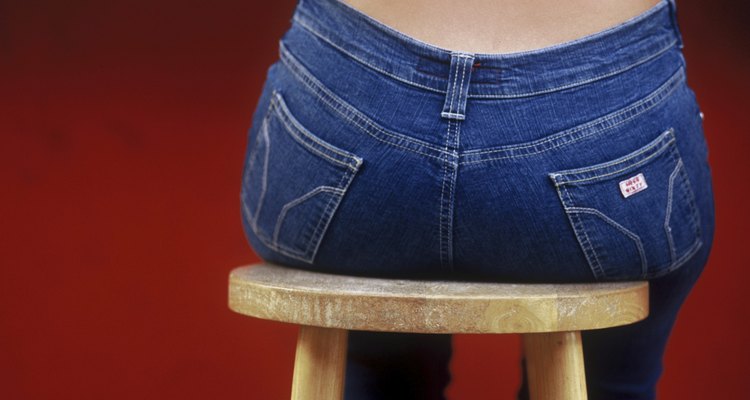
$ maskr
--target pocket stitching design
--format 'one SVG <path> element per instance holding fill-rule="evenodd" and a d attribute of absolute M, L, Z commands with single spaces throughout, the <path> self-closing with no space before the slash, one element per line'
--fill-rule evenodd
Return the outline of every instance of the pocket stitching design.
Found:
<path fill-rule="evenodd" d="M 682 187 L 684 193 L 681 199 L 687 202 L 690 209 L 689 217 L 692 229 L 696 238 L 688 251 L 679 259 L 675 259 L 668 269 L 669 272 L 677 268 L 702 246 L 700 220 L 699 215 L 699 211 L 695 203 L 695 197 L 682 159 L 676 146 L 672 150 L 671 154 L 678 164 L 676 168 L 680 177 L 679 181 Z M 670 229 L 670 239 L 672 238 Z"/>
<path fill-rule="evenodd" d="M 603 212 L 595 208 L 579 207 L 571 207 L 566 210 L 575 213 L 580 213 L 594 215 L 598 217 L 602 220 L 623 233 L 633 241 L 638 249 L 639 254 L 641 261 L 641 269 L 643 276 L 647 275 L 647 260 L 642 241 L 639 235 L 629 230 L 612 219 Z"/>
<path fill-rule="evenodd" d="M 680 182 L 684 192 L 682 199 L 687 202 L 690 209 L 689 217 L 693 232 L 696 238 L 690 248 L 678 259 L 674 259 L 671 265 L 663 273 L 652 276 L 657 277 L 672 271 L 676 269 L 680 266 L 702 247 L 703 243 L 701 235 L 700 213 L 695 203 L 695 196 L 693 191 L 686 171 L 682 159 L 679 154 L 678 150 L 675 146 L 671 154 L 673 158 L 677 160 L 678 164 L 675 170 L 679 170 Z M 668 237 L 671 245 L 673 240 L 670 228 Z"/>
<path fill-rule="evenodd" d="M 577 214 L 584 213 L 594 215 L 620 231 L 636 243 L 641 261 L 641 274 L 643 279 L 656 278 L 676 269 L 696 252 L 702 245 L 699 215 L 692 189 L 675 141 L 674 128 L 669 128 L 656 139 L 634 152 L 611 161 L 586 167 L 557 171 L 548 174 L 555 186 L 564 209 L 573 227 L 574 232 L 583 250 L 591 270 L 598 279 L 607 277 L 596 252 L 593 247 L 585 226 Z M 646 254 L 639 236 L 616 222 L 594 207 L 575 207 L 566 184 L 605 179 L 612 175 L 638 167 L 664 152 L 669 150 L 669 156 L 676 165 L 669 178 L 668 198 L 665 213 L 664 229 L 668 240 L 671 261 L 668 265 L 654 266 L 659 271 L 649 274 Z M 678 177 L 683 191 L 681 199 L 686 202 L 690 210 L 687 217 L 695 239 L 688 250 L 678 259 L 670 222 L 673 209 L 672 205 L 675 198 L 674 191 L 674 182 Z M 594 171 L 604 170 L 629 161 L 633 161 L 616 170 L 598 174 Z M 631 160 L 652 149 L 652 153 L 636 161 Z M 582 177 L 575 176 L 581 174 L 585 175 Z"/>
<path fill-rule="evenodd" d="M 271 249 L 292 258 L 311 263 L 316 254 L 324 233 L 354 176 L 363 162 L 362 158 L 324 142 L 309 132 L 294 118 L 286 105 L 280 92 L 274 89 L 272 98 L 262 122 L 261 128 L 256 143 L 265 143 L 261 180 L 261 186 L 255 213 L 251 212 L 247 205 L 243 203 L 243 210 L 248 220 L 251 229 L 262 242 Z M 324 160 L 346 168 L 343 172 L 337 187 L 322 185 L 286 203 L 277 217 L 273 232 L 273 237 L 268 237 L 266 233 L 258 227 L 257 221 L 265 201 L 267 186 L 268 164 L 270 152 L 270 137 L 268 133 L 268 122 L 272 115 L 276 115 L 283 126 L 284 131 L 303 148 Z M 278 236 L 288 211 L 321 193 L 332 193 L 319 218 L 304 251 L 292 248 L 278 242 Z M 258 162 L 252 161 L 246 173 L 249 175 L 254 169 L 259 167 Z M 257 158 L 258 145 L 249 157 Z M 339 159 L 326 152 L 333 152 L 348 161 Z M 325 225 L 320 225 L 327 221 Z"/>
<path fill-rule="evenodd" d="M 270 106 L 275 108 L 276 113 L 284 124 L 288 131 L 295 140 L 307 149 L 333 162 L 352 169 L 356 169 L 362 161 L 362 159 L 350 153 L 324 142 L 310 133 L 295 119 L 292 116 L 280 93 L 276 89 L 273 92 L 273 98 Z M 343 161 L 336 158 L 314 145 L 315 144 L 324 148 L 349 160 L 349 162 Z M 313 142 L 314 144 L 305 141 L 303 137 Z"/>
<path fill-rule="evenodd" d="M 558 185 L 596 180 L 601 180 L 611 175 L 635 168 L 643 164 L 652 158 L 659 155 L 675 140 L 673 128 L 669 128 L 658 137 L 638 150 L 634 152 L 604 163 L 601 163 L 586 167 L 570 169 L 554 172 L 549 174 L 556 185 Z M 608 168 L 621 163 L 627 163 L 625 166 L 617 170 L 599 174 L 593 171 L 608 169 Z M 629 162 L 633 159 L 649 151 L 654 151 L 640 160 Z M 582 175 L 584 177 L 577 179 L 571 179 L 567 177 Z"/>
<path fill-rule="evenodd" d="M 699 239 L 701 236 L 700 212 L 695 202 L 695 195 L 692 189 L 692 184 L 691 184 L 683 163 L 680 173 L 682 177 L 681 183 L 685 192 L 691 212 L 690 214 L 693 225 L 694 232 Z"/>
<path fill-rule="evenodd" d="M 340 193 L 331 196 L 313 232 L 313 239 L 308 244 L 306 251 L 308 253 L 312 252 L 311 260 L 314 257 L 321 242 L 322 235 L 325 231 L 332 218 L 333 214 L 343 198 L 345 192 L 353 178 L 354 174 L 344 173 L 338 185 L 340 186 Z M 315 242 L 315 248 L 311 250 L 310 247 Z M 321 225 L 325 220 L 325 225 L 321 227 Z"/>
<path fill-rule="evenodd" d="M 670 254 L 672 262 L 671 269 L 677 259 L 676 252 L 674 244 L 674 240 L 671 231 L 671 227 L 669 223 L 671 218 L 674 187 L 674 181 L 682 165 L 682 161 L 680 159 L 670 176 L 668 192 L 667 210 L 665 214 L 665 221 L 664 225 L 665 231 L 668 241 L 670 248 Z"/>
<path fill-rule="evenodd" d="M 261 187 L 255 212 L 251 213 L 248 207 L 243 203 L 243 207 L 252 228 L 254 232 L 258 232 L 256 215 L 259 215 L 263 205 L 267 186 L 267 179 L 268 161 L 270 150 L 270 139 L 268 136 L 267 124 L 270 117 L 271 112 L 267 111 L 262 121 L 261 127 L 256 138 L 256 143 L 250 155 L 250 165 L 249 163 L 246 173 L 248 177 L 255 167 L 257 167 L 256 163 L 258 148 L 261 143 L 265 143 L 265 149 L 263 159 L 263 172 L 261 176 Z"/>
<path fill-rule="evenodd" d="M 594 251 L 588 234 L 577 213 L 568 213 L 567 211 L 569 204 L 572 204 L 569 193 L 565 187 L 556 185 L 556 190 L 565 210 L 569 220 L 573 228 L 574 233 L 582 247 L 585 256 L 592 271 L 597 279 L 598 279 L 604 276 L 604 272 L 597 255 Z M 585 240 L 582 240 L 580 233 L 581 231 Z M 563 198 L 567 196 L 567 200 Z M 564 191 L 565 196 L 562 195 Z"/>
<path fill-rule="evenodd" d="M 286 203 L 282 208 L 277 219 L 274 230 L 273 239 L 274 245 L 278 246 L 278 237 L 281 225 L 282 225 L 288 211 L 298 205 L 312 198 L 321 193 L 329 192 L 339 195 L 343 195 L 342 190 L 331 186 L 318 186 L 312 190 Z"/>

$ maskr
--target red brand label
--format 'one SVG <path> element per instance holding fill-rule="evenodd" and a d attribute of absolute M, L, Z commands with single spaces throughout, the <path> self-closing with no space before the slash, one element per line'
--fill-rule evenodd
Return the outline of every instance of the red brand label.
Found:
<path fill-rule="evenodd" d="M 626 198 L 647 188 L 648 187 L 643 173 L 640 173 L 636 175 L 624 180 L 620 181 L 619 184 L 620 190 L 623 196 Z"/>

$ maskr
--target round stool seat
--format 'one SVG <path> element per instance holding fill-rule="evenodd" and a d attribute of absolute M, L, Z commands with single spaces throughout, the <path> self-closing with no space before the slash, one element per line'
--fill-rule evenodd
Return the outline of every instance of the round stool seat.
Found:
<path fill-rule="evenodd" d="M 427 333 L 525 333 L 587 330 L 628 324 L 645 318 L 648 313 L 648 282 L 629 282 L 582 284 L 518 284 L 471 282 L 402 280 L 344 276 L 305 271 L 268 264 L 259 265 L 236 268 L 230 273 L 229 292 L 229 307 L 239 313 L 260 318 L 309 326 L 358 330 Z"/>
<path fill-rule="evenodd" d="M 472 282 L 383 279 L 317 273 L 268 264 L 234 268 L 229 277 L 229 307 L 236 312 L 250 316 L 301 325 L 298 337 L 292 388 L 292 400 L 315 399 L 341 400 L 343 396 L 345 362 L 349 330 L 425 333 L 521 333 L 522 337 L 531 399 L 536 400 L 585 400 L 587 396 L 580 331 L 630 324 L 648 316 L 648 282 L 634 282 L 579 284 L 515 284 Z"/>

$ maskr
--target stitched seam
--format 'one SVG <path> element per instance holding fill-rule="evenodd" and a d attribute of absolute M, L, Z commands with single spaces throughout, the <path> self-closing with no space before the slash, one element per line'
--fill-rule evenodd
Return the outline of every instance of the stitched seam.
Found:
<path fill-rule="evenodd" d="M 391 132 L 381 127 L 354 107 L 349 104 L 331 91 L 315 77 L 288 51 L 283 43 L 280 43 L 280 52 L 282 60 L 288 66 L 295 76 L 299 78 L 308 88 L 329 106 L 343 116 L 346 120 L 354 123 L 368 133 L 372 134 L 371 129 L 390 137 L 400 142 L 404 141 L 439 152 L 441 149 L 426 142 L 420 141 L 402 134 Z M 361 120 L 360 124 L 353 120 L 355 118 Z M 366 123 L 366 127 L 361 124 Z M 341 111 L 342 107 L 345 111 Z M 380 139 L 376 136 L 373 137 Z"/>
<path fill-rule="evenodd" d="M 273 105 L 285 126 L 286 126 L 289 132 L 299 143 L 325 158 L 340 165 L 351 168 L 355 165 L 359 163 L 361 159 L 353 154 L 337 148 L 314 135 L 301 125 L 299 121 L 294 118 L 284 101 L 280 93 L 275 92 Z M 302 137 L 312 141 L 327 150 L 341 156 L 348 161 L 343 161 L 329 155 L 309 143 L 305 141 Z M 299 134 L 301 137 L 297 137 Z"/>
<path fill-rule="evenodd" d="M 246 217 L 250 225 L 251 230 L 257 234 L 257 229 L 258 228 L 253 225 L 253 217 L 250 213 L 249 209 L 244 201 L 242 201 L 242 210 Z"/>
<path fill-rule="evenodd" d="M 683 178 L 680 180 L 687 197 L 688 204 L 691 210 L 690 216 L 693 226 L 694 233 L 696 238 L 690 251 L 688 252 L 677 261 L 672 269 L 676 269 L 680 266 L 696 252 L 703 244 L 701 237 L 700 213 L 695 204 L 695 198 L 689 183 L 689 178 L 684 167 L 679 171 Z M 677 149 L 675 149 L 675 155 L 677 153 Z"/>
<path fill-rule="evenodd" d="M 662 146 L 652 151 L 658 152 L 675 140 L 673 134 L 673 128 L 670 128 L 663 132 L 654 140 L 635 151 L 619 158 L 606 162 L 586 167 L 557 171 L 558 174 L 563 175 L 578 175 L 601 169 L 605 169 L 619 164 L 626 163 L 642 154 L 660 146 Z"/>
<path fill-rule="evenodd" d="M 572 200 L 566 188 L 561 186 L 555 186 L 562 201 L 565 211 L 568 216 L 577 239 L 581 246 L 590 268 L 596 277 L 599 279 L 606 277 L 597 255 L 594 251 L 589 237 L 581 220 L 577 214 L 567 212 L 568 209 L 567 204 L 573 204 Z M 568 200 L 563 199 L 563 192 L 566 199 Z"/>
<path fill-rule="evenodd" d="M 312 237 L 305 250 L 306 251 L 302 251 L 290 248 L 284 245 L 272 242 L 262 231 L 254 231 L 261 241 L 267 246 L 273 250 L 285 255 L 308 263 L 312 263 L 319 244 L 320 234 L 315 232 L 319 231 L 321 222 L 326 219 L 330 220 L 327 215 L 332 215 L 330 208 L 331 202 L 338 198 L 340 200 L 343 196 L 345 189 L 343 189 L 342 194 L 334 194 L 329 200 L 325 207 L 325 210 L 321 216 L 313 232 Z M 342 176 L 342 180 L 338 183 L 340 187 L 347 175 L 354 175 L 346 171 Z M 318 244 L 311 255 L 310 246 L 318 241 Z"/>
<path fill-rule="evenodd" d="M 671 174 L 670 173 L 668 188 L 667 204 L 664 225 L 665 232 L 667 237 L 670 251 L 670 259 L 673 266 L 676 261 L 677 257 L 674 242 L 672 235 L 670 224 L 672 209 L 673 194 L 674 182 L 680 167 L 682 166 L 681 161 L 678 162 Z"/>
<path fill-rule="evenodd" d="M 659 101 L 668 96 L 682 79 L 680 79 L 683 70 L 681 66 L 665 83 L 644 98 L 624 108 L 604 116 L 583 124 L 529 143 L 501 146 L 492 149 L 472 150 L 465 151 L 466 155 L 479 155 L 510 150 L 522 149 L 537 146 L 553 140 L 560 139 L 571 134 L 619 117 L 621 115 L 643 106 L 645 104 L 655 100 L 654 106 Z M 636 113 L 633 117 L 640 115 Z"/>
<path fill-rule="evenodd" d="M 500 99 L 509 99 L 527 97 L 559 91 L 579 86 L 593 82 L 613 76 L 638 66 L 651 60 L 659 56 L 670 49 L 675 45 L 676 41 L 672 41 L 668 45 L 654 53 L 622 68 L 591 78 L 565 85 L 533 92 L 506 95 L 500 94 L 496 95 L 492 94 L 486 95 L 470 95 L 467 97 L 476 98 L 491 99 L 495 98 Z"/>
<path fill-rule="evenodd" d="M 376 124 L 367 117 L 331 92 L 321 83 L 308 72 L 281 44 L 280 49 L 281 59 L 289 68 L 292 73 L 325 104 L 345 118 L 346 121 L 350 122 L 375 139 L 387 144 L 412 152 L 420 154 L 440 160 L 443 150 L 432 145 L 426 142 L 419 141 L 404 135 L 388 131 Z M 438 154 L 430 154 L 419 150 L 406 147 L 399 142 L 405 142 L 411 145 L 431 150 Z M 379 136 L 379 134 L 386 136 L 387 139 Z"/>
<path fill-rule="evenodd" d="M 269 248 L 286 256 L 309 263 L 312 263 L 319 247 L 321 238 L 319 234 L 314 233 L 319 231 L 321 222 L 326 219 L 330 223 L 331 218 L 326 218 L 326 215 L 332 215 L 342 198 L 351 181 L 349 178 L 349 182 L 342 189 L 342 194 L 332 196 L 328 203 L 324 212 L 315 229 L 313 234 L 313 238 L 304 252 L 290 248 L 284 245 L 279 244 L 275 244 L 260 230 L 253 229 L 253 231 L 260 240 Z M 353 178 L 354 173 L 346 172 L 342 177 L 339 186 L 343 183 L 347 175 Z M 335 204 L 334 208 L 330 209 L 331 202 L 336 198 L 340 199 Z M 317 243 L 314 249 L 309 249 L 313 243 Z"/>
<path fill-rule="evenodd" d="M 367 62 L 336 44 L 307 24 L 298 18 L 294 18 L 300 25 L 310 32 L 336 49 L 362 64 L 374 70 L 403 83 L 438 93 L 445 93 L 445 91 L 411 81 L 384 70 Z"/>
<path fill-rule="evenodd" d="M 454 266 L 454 255 L 453 251 L 454 241 L 453 231 L 454 223 L 454 211 L 455 191 L 458 169 L 458 163 L 452 160 L 451 165 L 451 173 L 449 182 L 450 186 L 449 188 L 448 221 L 449 233 L 448 247 L 449 255 L 448 260 L 450 269 L 452 270 Z M 454 143 L 453 151 L 456 152 L 459 147 L 459 143 L 461 126 L 461 122 L 454 122 L 454 135 L 453 139 Z M 455 157 L 456 161 L 458 158 L 456 155 Z"/>
<path fill-rule="evenodd" d="M 442 116 L 447 117 L 461 117 L 465 116 L 463 114 L 448 112 L 441 112 Z"/>
<path fill-rule="evenodd" d="M 441 262 L 441 266 L 445 266 L 446 262 L 444 259 L 444 217 L 444 195 L 446 183 L 447 169 L 447 154 L 443 161 L 442 176 L 442 180 L 440 201 L 439 220 L 439 236 L 440 240 L 439 245 L 439 250 Z M 451 121 L 447 122 L 450 124 Z"/>
<path fill-rule="evenodd" d="M 267 124 L 265 129 L 262 130 L 262 137 L 264 140 L 266 148 L 265 148 L 263 164 L 263 173 L 261 176 L 261 193 L 259 194 L 258 203 L 255 212 L 254 217 L 251 216 L 252 220 L 252 225 L 257 231 L 257 220 L 259 217 L 265 197 L 267 186 L 268 162 L 270 155 L 270 137 L 268 133 Z"/>
<path fill-rule="evenodd" d="M 308 256 L 301 254 L 296 250 L 290 249 L 284 246 L 278 246 L 274 245 L 271 241 L 266 235 L 259 231 L 254 231 L 256 235 L 261 241 L 265 245 L 274 251 L 275 251 L 289 257 L 309 263 L 310 263 L 312 258 Z"/>
<path fill-rule="evenodd" d="M 445 158 L 443 162 L 443 179 L 441 189 L 440 212 L 440 252 L 441 266 L 453 269 L 453 205 L 458 165 L 457 161 L 458 156 L 456 152 L 459 141 L 460 123 L 449 118 L 445 149 Z M 449 112 L 440 113 L 443 117 L 450 116 L 461 118 L 465 117 L 456 111 L 460 111 L 465 80 L 466 64 L 473 56 L 455 54 L 454 56 L 460 58 L 460 64 L 452 57 L 453 80 L 450 86 L 450 93 Z M 457 87 L 459 69 L 461 69 L 461 77 Z M 453 140 L 453 150 L 449 151 L 449 145 Z M 448 190 L 446 199 L 446 185 Z M 456 161 L 451 160 L 452 155 Z M 458 109 L 453 109 L 455 104 Z"/>
<path fill-rule="evenodd" d="M 703 244 L 702 240 L 696 239 L 689 250 L 682 256 L 673 264 L 666 269 L 658 270 L 654 274 L 650 274 L 645 278 L 650 279 L 657 278 L 665 275 L 677 269 L 689 259 L 700 249 Z"/>
<path fill-rule="evenodd" d="M 440 251 L 441 265 L 444 266 L 448 263 L 445 259 L 445 240 L 446 242 L 445 233 L 445 218 L 444 214 L 445 210 L 445 196 L 444 194 L 446 185 L 447 173 L 447 167 L 448 157 L 446 154 L 443 164 L 443 176 L 441 189 L 440 212 L 439 227 L 440 225 Z"/>
<path fill-rule="evenodd" d="M 249 208 L 243 204 L 246 209 L 247 216 L 250 223 L 250 227 L 257 229 L 257 218 L 260 212 L 265 197 L 266 183 L 266 177 L 268 169 L 268 160 L 270 149 L 270 138 L 268 135 L 268 122 L 271 118 L 272 111 L 270 104 L 264 113 L 260 129 L 256 138 L 255 139 L 255 145 L 252 150 L 250 156 L 252 163 L 248 167 L 247 174 L 249 175 L 254 163 L 254 157 L 257 157 L 258 148 L 260 145 L 262 138 L 266 145 L 263 161 L 263 173 L 261 176 L 261 191 L 258 197 L 258 203 L 255 207 L 255 214 L 251 213 Z"/>
<path fill-rule="evenodd" d="M 325 225 L 321 229 L 321 234 L 324 234 L 328 229 L 328 227 L 333 219 L 333 217 L 338 209 L 354 178 L 358 170 L 348 174 L 344 176 L 339 184 L 342 191 L 340 196 L 338 196 L 338 200 L 334 203 L 329 211 L 327 212 L 331 215 L 325 219 Z M 312 243 L 315 243 L 315 246 L 312 250 L 311 259 L 314 259 L 322 242 L 322 236 Z"/>
<path fill-rule="evenodd" d="M 476 98 L 516 98 L 525 97 L 554 92 L 582 85 L 612 76 L 626 71 L 657 57 L 672 48 L 677 42 L 675 39 L 663 48 L 653 53 L 622 68 L 600 75 L 573 83 L 538 91 L 508 95 L 499 94 L 495 95 L 470 95 L 467 97 Z M 424 89 L 440 93 L 444 93 L 444 91 L 414 82 L 384 70 L 358 57 L 336 44 L 314 28 L 309 25 L 301 19 L 295 17 L 294 20 L 307 30 L 333 47 L 357 61 L 377 71 L 401 82 Z M 458 55 L 465 57 L 464 55 Z"/>
<path fill-rule="evenodd" d="M 330 222 L 333 216 L 333 212 L 343 197 L 344 192 L 342 189 L 342 193 L 338 195 L 332 195 L 324 209 L 324 211 L 320 217 L 313 232 L 313 235 L 305 250 L 305 253 L 310 255 L 311 260 L 314 258 L 315 254 L 310 254 L 311 250 L 310 247 L 315 243 L 315 250 L 319 245 L 319 241 L 322 240 L 322 236 L 323 232 Z M 337 186 L 342 187 L 349 176 L 353 177 L 355 173 L 345 172 L 342 176 Z M 325 223 L 325 225 L 321 225 Z"/>
<path fill-rule="evenodd" d="M 671 128 L 661 134 L 651 142 L 636 150 L 623 156 L 613 160 L 599 164 L 578 168 L 556 171 L 554 174 L 560 178 L 559 183 L 566 183 L 583 181 L 605 177 L 612 174 L 612 171 L 605 173 L 598 173 L 594 171 L 609 170 L 620 164 L 626 164 L 614 173 L 642 164 L 647 159 L 664 151 L 675 139 L 672 133 L 674 129 Z M 650 151 L 654 152 L 643 158 L 633 161 L 631 161 Z M 585 177 L 577 179 L 572 179 L 568 178 L 582 175 Z M 595 175 L 586 176 L 592 173 Z"/>
<path fill-rule="evenodd" d="M 463 115 L 461 104 L 463 100 L 463 88 L 466 69 L 466 63 L 468 60 L 468 58 L 464 58 L 462 61 L 461 74 L 461 79 L 458 92 L 457 94 L 458 98 L 457 110 L 456 111 L 458 114 Z"/>
<path fill-rule="evenodd" d="M 570 200 L 567 192 L 564 187 L 556 186 L 556 190 L 563 206 L 565 214 L 571 224 L 571 227 L 578 243 L 582 250 L 589 268 L 597 279 L 601 279 L 605 276 L 591 248 L 589 239 L 585 231 L 581 227 L 581 221 L 577 214 L 567 212 L 567 205 Z"/>
<path fill-rule="evenodd" d="M 454 68 L 453 81 L 450 87 L 449 97 L 450 96 L 449 112 L 453 113 L 454 112 L 453 107 L 454 101 L 457 93 L 456 92 L 456 84 L 458 76 L 458 71 L 459 69 L 457 61 L 451 64 Z"/>
<path fill-rule="evenodd" d="M 461 106 L 461 98 L 463 94 L 463 87 L 466 67 L 466 63 L 472 56 L 460 54 L 454 54 L 454 56 L 461 59 L 461 64 L 460 68 L 458 62 L 453 63 L 454 71 L 454 80 L 451 86 L 450 104 L 448 112 L 443 112 L 444 115 L 449 115 L 459 117 L 464 117 L 460 112 Z M 461 69 L 461 78 L 459 88 L 460 89 L 456 90 L 456 85 L 459 69 Z M 456 99 L 458 99 L 455 111 L 453 106 Z"/>
<path fill-rule="evenodd" d="M 340 189 L 328 186 L 318 186 L 312 190 L 286 203 L 282 208 L 277 219 L 277 220 L 273 234 L 273 242 L 278 245 L 278 236 L 280 232 L 280 229 L 289 210 L 320 193 L 327 193 L 325 192 L 336 194 L 343 195 Z"/>
<path fill-rule="evenodd" d="M 677 260 L 673 267 L 671 267 L 670 271 L 675 269 L 682 265 L 685 261 L 686 261 L 701 247 L 703 243 L 701 239 L 699 238 L 697 239 L 696 239 L 692 245 L 690 250 Z"/>
<path fill-rule="evenodd" d="M 460 123 L 449 119 L 448 124 L 448 129 L 445 144 L 446 155 L 443 164 L 443 176 L 442 180 L 439 218 L 440 246 L 440 252 L 441 266 L 453 269 L 453 238 L 452 233 L 453 199 L 455 188 L 455 181 L 457 172 L 458 164 L 450 160 L 450 156 L 457 157 L 455 150 L 449 152 L 449 145 L 452 139 L 455 147 L 458 148 L 458 138 L 460 130 Z M 451 170 L 449 175 L 449 165 Z"/>
<path fill-rule="evenodd" d="M 247 168 L 243 173 L 244 184 L 242 190 L 241 197 L 243 200 L 243 205 L 246 209 L 248 222 L 252 225 L 255 223 L 254 221 L 261 203 L 262 196 L 259 196 L 258 204 L 256 204 L 256 213 L 251 213 L 245 202 L 244 197 L 248 195 L 246 185 L 249 185 L 249 180 L 250 176 L 257 166 L 258 150 L 259 146 L 266 140 L 261 140 L 264 136 L 264 132 L 267 131 L 267 118 L 268 112 L 267 112 L 263 119 L 259 130 L 254 139 L 254 145 L 249 154 Z M 267 159 L 267 153 L 265 158 Z"/>
<path fill-rule="evenodd" d="M 440 156 L 431 154 L 418 150 L 410 148 L 395 142 L 381 137 L 374 133 L 370 131 L 368 127 L 363 125 L 355 120 L 350 120 L 350 122 L 375 139 L 384 143 L 404 150 L 440 160 L 441 158 Z M 329 104 L 325 98 L 321 98 L 325 104 L 332 108 L 337 112 L 346 117 L 346 115 L 333 104 Z M 417 147 L 421 145 L 416 144 Z M 399 138 L 394 140 L 400 140 Z M 408 138 L 406 141 L 409 142 Z M 440 152 L 439 150 L 436 151 Z"/>
<path fill-rule="evenodd" d="M 258 146 L 261 138 L 264 131 L 268 129 L 268 123 L 272 110 L 271 104 L 269 104 L 263 114 L 260 128 L 257 133 L 255 137 L 250 139 L 255 141 L 255 144 L 248 155 L 248 159 L 247 172 L 249 176 L 249 171 L 253 169 L 257 158 Z"/>
<path fill-rule="evenodd" d="M 264 172 L 262 176 L 261 193 L 259 197 L 255 219 L 243 201 L 243 209 L 250 222 L 250 227 L 257 237 L 269 248 L 284 255 L 304 262 L 311 263 L 314 258 L 320 243 L 321 235 L 320 231 L 321 227 L 321 223 L 325 220 L 330 223 L 330 217 L 338 206 L 361 163 L 357 163 L 357 165 L 344 171 L 341 179 L 338 184 L 340 188 L 321 186 L 312 191 L 315 191 L 324 187 L 326 192 L 333 192 L 334 194 L 326 205 L 322 214 L 313 232 L 312 238 L 304 252 L 290 248 L 277 242 L 280 229 L 280 225 L 288 205 L 293 202 L 302 198 L 300 197 L 285 204 L 277 220 L 272 239 L 267 237 L 265 233 L 257 227 L 257 219 L 264 201 L 267 184 L 268 161 L 270 149 L 270 138 L 268 138 L 266 129 L 266 153 L 264 165 Z M 311 254 L 310 246 L 317 243 Z M 331 207 L 332 202 L 338 198 L 332 209 Z M 348 176 L 350 181 L 343 185 Z M 305 197 L 313 192 L 309 192 L 301 197 Z"/>
<path fill-rule="evenodd" d="M 674 142 L 674 139 L 671 139 L 662 147 L 656 150 L 651 154 L 635 162 L 626 165 L 616 170 L 602 174 L 590 177 L 578 179 L 570 180 L 564 180 L 565 178 L 563 176 L 561 184 L 577 183 L 582 182 L 593 181 L 604 179 L 612 175 L 615 175 L 627 170 L 638 167 L 650 161 L 651 159 L 660 155 L 666 151 L 666 146 Z M 562 173 L 555 173 L 559 175 Z M 562 175 L 566 175 L 563 172 Z"/>
<path fill-rule="evenodd" d="M 446 214 L 446 237 L 445 248 L 447 252 L 447 265 L 449 269 L 453 270 L 453 205 L 455 185 L 455 179 L 456 169 L 451 166 L 449 176 L 446 177 L 448 182 L 448 196 Z"/>
<path fill-rule="evenodd" d="M 317 155 L 331 162 L 347 168 L 354 168 L 360 162 L 360 158 L 352 155 L 333 150 L 330 145 L 326 145 L 318 139 L 301 129 L 299 124 L 289 113 L 288 109 L 284 110 L 280 109 L 278 105 L 273 105 L 277 115 L 291 137 L 300 145 Z M 348 159 L 349 162 L 343 161 L 331 156 L 315 146 L 307 142 L 299 135 L 303 136 L 319 145 Z M 274 103 L 276 102 L 276 98 L 274 98 Z M 283 102 L 281 107 L 284 108 Z"/>
<path fill-rule="evenodd" d="M 684 167 L 679 171 L 682 176 L 681 183 L 686 197 L 687 195 L 688 204 L 691 210 L 691 218 L 693 225 L 694 232 L 697 238 L 701 238 L 701 233 L 700 212 L 695 203 L 695 196 L 691 185 L 685 168 Z M 682 161 L 677 148 L 674 148 L 674 155 Z"/>
<path fill-rule="evenodd" d="M 445 190 L 448 178 L 448 174 L 447 172 L 449 159 L 448 152 L 448 141 L 450 137 L 453 121 L 449 119 L 448 124 L 448 130 L 445 145 L 445 156 L 443 162 L 440 205 L 439 220 L 439 235 L 440 239 L 439 248 L 441 262 L 441 266 L 446 267 L 450 262 L 449 252 L 447 250 L 447 245 L 448 235 L 446 227 L 447 223 L 446 219 Z"/>
<path fill-rule="evenodd" d="M 639 254 L 641 258 L 641 276 L 643 277 L 647 275 L 647 263 L 645 251 L 643 247 L 641 239 L 638 235 L 619 224 L 597 209 L 584 207 L 571 207 L 566 210 L 575 213 L 585 213 L 597 216 L 610 225 L 619 230 L 634 241 L 638 249 Z"/>
<path fill-rule="evenodd" d="M 462 164 L 476 163 L 501 159 L 509 159 L 534 155 L 577 142 L 583 139 L 611 129 L 634 118 L 658 105 L 672 93 L 683 79 L 676 79 L 683 77 L 681 68 L 663 85 L 645 98 L 625 108 L 582 125 L 560 132 L 530 143 L 497 147 L 493 149 L 471 150 L 464 152 L 464 156 L 480 156 L 486 154 L 505 152 L 536 147 L 542 147 L 522 154 L 494 157 L 467 161 L 463 161 Z M 600 125 L 619 118 L 623 118 L 611 125 L 596 129 L 581 136 L 575 138 L 573 134 L 592 128 L 596 125 Z M 543 147 L 545 143 L 561 139 L 561 143 L 548 147 Z M 634 111 L 638 111 L 632 115 L 622 116 Z"/>
<path fill-rule="evenodd" d="M 288 249 L 285 247 L 277 246 L 272 243 L 271 239 L 266 236 L 263 232 L 259 230 L 255 227 L 251 226 L 251 229 L 261 242 L 270 249 L 292 258 L 300 260 L 306 262 L 310 263 L 310 258 L 305 257 L 300 255 L 296 253 L 295 254 L 296 250 Z M 248 211 L 246 207 L 243 207 L 244 212 L 247 213 Z"/>
<path fill-rule="evenodd" d="M 310 262 L 310 260 L 304 257 L 294 253 L 294 251 L 287 250 L 285 247 L 281 247 L 274 245 L 272 241 L 266 235 L 266 234 L 256 228 L 251 227 L 253 232 L 263 244 L 267 247 L 272 250 L 301 261 Z M 247 207 L 243 207 L 243 210 L 248 213 Z"/>

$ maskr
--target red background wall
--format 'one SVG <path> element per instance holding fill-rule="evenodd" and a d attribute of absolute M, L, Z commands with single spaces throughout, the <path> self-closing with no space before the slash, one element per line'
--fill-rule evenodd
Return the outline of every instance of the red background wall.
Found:
<path fill-rule="evenodd" d="M 295 1 L 261 2 L 230 0 L 210 4 L 203 1 L 38 1 L 0 1 L 0 303 L 0 398 L 9 399 L 229 398 L 238 395 L 259 399 L 288 399 L 296 330 L 289 325 L 246 318 L 228 311 L 226 304 L 227 274 L 232 267 L 258 260 L 245 242 L 240 223 L 238 196 L 246 133 L 267 66 L 277 58 L 277 40 L 287 27 Z M 729 399 L 746 397 L 750 387 L 746 378 L 748 307 L 747 207 L 748 181 L 750 58 L 746 27 L 750 16 L 746 2 L 680 0 L 680 22 L 684 36 L 689 78 L 703 109 L 716 192 L 717 232 L 709 265 L 683 310 L 669 345 L 660 393 L 662 399 Z M 512 398 L 519 378 L 517 337 L 457 336 L 451 397 L 455 399 Z"/>

